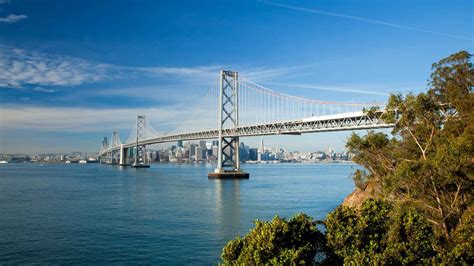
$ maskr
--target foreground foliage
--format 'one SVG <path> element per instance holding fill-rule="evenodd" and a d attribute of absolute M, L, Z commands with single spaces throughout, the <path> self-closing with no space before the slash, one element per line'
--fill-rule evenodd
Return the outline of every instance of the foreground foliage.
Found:
<path fill-rule="evenodd" d="M 394 210 L 392 205 L 382 201 L 369 199 L 363 203 L 359 210 L 341 206 L 328 215 L 326 223 L 328 244 L 336 254 L 342 258 L 345 264 L 425 264 L 434 260 L 436 253 L 434 249 L 435 239 L 432 229 L 420 213 L 413 209 Z"/>
<path fill-rule="evenodd" d="M 325 236 L 316 227 L 311 218 L 303 214 L 299 214 L 288 220 L 276 216 L 269 222 L 255 220 L 255 227 L 243 238 L 238 237 L 227 244 L 224 248 L 221 257 L 225 264 L 252 265 L 270 264 L 277 265 L 302 264 L 307 264 L 311 263 L 318 252 L 322 252 L 325 248 Z"/>

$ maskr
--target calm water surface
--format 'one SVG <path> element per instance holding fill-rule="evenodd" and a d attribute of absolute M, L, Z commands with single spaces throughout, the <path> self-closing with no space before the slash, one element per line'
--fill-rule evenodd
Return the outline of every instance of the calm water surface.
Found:
<path fill-rule="evenodd" d="M 0 172 L 0 263 L 83 264 L 126 263 L 175 264 L 211 265 L 216 264 L 224 244 L 237 235 L 244 235 L 253 225 L 253 219 L 271 219 L 276 213 L 287 218 L 298 212 L 304 212 L 317 219 L 321 219 L 342 202 L 343 198 L 353 190 L 353 184 L 349 176 L 356 166 L 352 164 L 300 164 L 244 165 L 245 170 L 251 173 L 250 180 L 207 180 L 207 174 L 214 166 L 191 165 L 155 164 L 149 169 L 135 169 L 95 164 L 1 164 Z"/>

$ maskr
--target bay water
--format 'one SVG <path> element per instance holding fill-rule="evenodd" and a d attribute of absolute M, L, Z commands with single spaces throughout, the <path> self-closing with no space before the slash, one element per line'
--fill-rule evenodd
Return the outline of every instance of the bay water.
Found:
<path fill-rule="evenodd" d="M 0 164 L 0 264 L 111 264 L 212 265 L 218 263 L 220 254 L 225 243 L 239 235 L 243 236 L 252 228 L 254 219 L 269 220 L 276 215 L 288 218 L 301 211 L 316 219 L 324 219 L 327 214 L 339 205 L 354 188 L 350 175 L 358 166 L 350 163 L 280 164 L 243 164 L 244 170 L 250 173 L 250 180 L 208 180 L 207 173 L 213 171 L 214 166 L 201 164 L 154 164 L 148 169 L 137 169 L 97 164 Z"/>

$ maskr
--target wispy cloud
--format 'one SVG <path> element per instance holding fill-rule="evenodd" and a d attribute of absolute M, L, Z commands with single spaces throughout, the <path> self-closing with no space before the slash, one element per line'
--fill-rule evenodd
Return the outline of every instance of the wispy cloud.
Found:
<path fill-rule="evenodd" d="M 148 119 L 154 123 L 168 122 L 179 117 L 178 111 L 164 108 L 114 108 L 110 109 L 90 108 L 49 107 L 37 106 L 25 107 L 21 106 L 2 106 L 0 120 L 1 130 L 34 130 L 56 132 L 110 132 L 115 129 L 132 129 L 136 119 L 136 114 L 142 114 L 146 115 Z"/>
<path fill-rule="evenodd" d="M 157 75 L 167 75 L 188 76 L 204 76 L 213 75 L 215 76 L 220 67 L 216 66 L 197 66 L 195 67 L 122 67 L 124 68 L 136 71 L 154 74 Z"/>
<path fill-rule="evenodd" d="M 30 85 L 41 86 L 55 86 L 60 85 L 64 86 L 77 85 L 87 82 L 94 82 L 105 78 L 108 66 L 103 64 L 94 64 L 85 60 L 74 58 L 57 56 L 53 56 L 36 52 L 30 52 L 20 49 L 13 48 L 6 46 L 0 45 L 0 87 L 19 88 Z"/>
<path fill-rule="evenodd" d="M 86 83 L 92 83 L 107 79 L 124 79 L 142 75 L 150 78 L 171 77 L 183 77 L 196 78 L 202 80 L 216 78 L 219 68 L 218 66 L 167 67 L 152 67 L 131 66 L 115 65 L 95 62 L 79 58 L 47 54 L 35 51 L 29 51 L 0 44 L 0 87 L 15 88 L 21 88 L 27 86 L 47 87 L 48 86 L 74 86 Z"/>
<path fill-rule="evenodd" d="M 0 23 L 15 23 L 22 20 L 26 19 L 29 17 L 26 15 L 20 15 L 10 14 L 5 17 L 0 17 Z"/>
<path fill-rule="evenodd" d="M 292 88 L 302 88 L 304 89 L 323 90 L 327 91 L 344 92 L 361 94 L 374 95 L 389 96 L 389 94 L 387 93 L 377 91 L 363 90 L 359 89 L 358 87 L 356 88 L 352 86 L 351 87 L 345 86 L 340 86 L 336 87 L 332 86 L 318 85 L 296 84 L 278 83 L 265 83 L 263 84 L 269 85 L 285 87 Z"/>
<path fill-rule="evenodd" d="M 323 15 L 342 18 L 354 20 L 391 27 L 396 28 L 413 31 L 432 34 L 442 36 L 458 39 L 473 41 L 474 39 L 469 37 L 462 36 L 427 30 L 414 27 L 397 24 L 383 21 L 366 18 L 348 15 L 320 10 L 316 9 L 311 9 L 302 7 L 278 3 L 267 1 L 263 1 L 265 4 L 279 7 L 288 9 L 310 13 Z"/>
<path fill-rule="evenodd" d="M 41 87 L 36 87 L 32 89 L 35 91 L 49 93 L 53 93 L 57 91 L 57 90 L 52 89 L 48 89 Z"/>
<path fill-rule="evenodd" d="M 263 68 L 245 69 L 244 68 L 243 73 L 245 77 L 256 82 L 261 82 L 267 80 L 275 79 L 276 78 L 285 76 L 286 78 L 294 69 L 294 67 L 288 67 L 286 68 Z"/>

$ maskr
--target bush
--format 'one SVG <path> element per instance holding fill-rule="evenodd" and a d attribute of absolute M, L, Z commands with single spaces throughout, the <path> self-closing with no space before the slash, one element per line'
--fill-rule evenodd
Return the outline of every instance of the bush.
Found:
<path fill-rule="evenodd" d="M 316 226 L 311 217 L 304 214 L 299 214 L 288 220 L 275 216 L 270 222 L 255 220 L 255 227 L 243 238 L 238 237 L 227 244 L 224 248 L 221 257 L 225 264 L 232 264 L 259 265 L 263 264 L 284 265 L 307 264 L 314 263 L 314 259 L 317 253 L 324 253 L 326 250 L 324 234 L 319 231 Z"/>
<path fill-rule="evenodd" d="M 369 199 L 362 204 L 360 210 L 341 206 L 328 215 L 326 222 L 327 231 L 326 236 L 329 247 L 347 264 L 412 264 L 429 263 L 436 254 L 433 248 L 435 238 L 432 229 L 422 215 L 414 210 L 395 210 L 391 204 L 378 200 Z"/>

